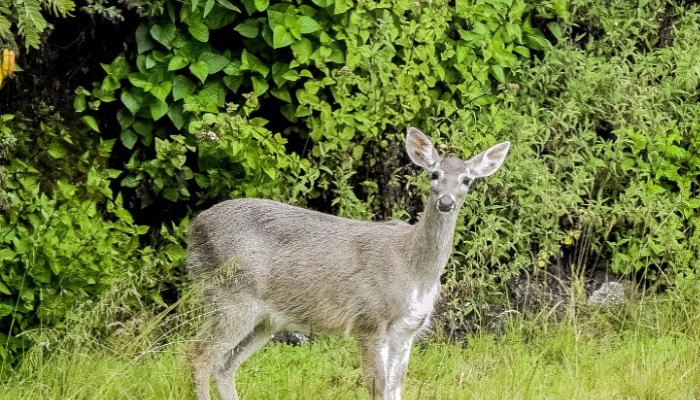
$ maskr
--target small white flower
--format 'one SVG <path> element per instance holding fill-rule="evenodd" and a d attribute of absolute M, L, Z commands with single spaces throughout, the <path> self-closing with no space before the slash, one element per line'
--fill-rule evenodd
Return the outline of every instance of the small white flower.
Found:
<path fill-rule="evenodd" d="M 208 131 L 204 132 L 198 132 L 196 135 L 197 139 L 202 142 L 206 141 L 215 142 L 219 142 L 220 138 L 217 136 L 215 132 L 211 131 Z"/>

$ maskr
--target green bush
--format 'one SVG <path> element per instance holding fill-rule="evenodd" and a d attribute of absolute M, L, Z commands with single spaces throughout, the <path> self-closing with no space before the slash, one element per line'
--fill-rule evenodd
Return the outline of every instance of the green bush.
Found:
<path fill-rule="evenodd" d="M 113 196 L 109 182 L 121 173 L 103 166 L 115 141 L 104 141 L 86 133 L 78 134 L 54 119 L 37 124 L 23 117 L 5 114 L 0 117 L 0 247 L 0 354 L 3 368 L 28 345 L 27 332 L 36 329 L 60 326 L 80 302 L 93 300 L 123 275 L 124 271 L 138 268 L 140 249 L 139 237 L 148 229 L 134 224 L 131 215 L 123 207 L 120 195 Z"/>
<path fill-rule="evenodd" d="M 467 219 L 453 263 L 456 271 L 467 271 L 487 288 L 524 270 L 533 273 L 555 266 L 579 273 L 601 270 L 639 278 L 647 283 L 656 281 L 664 287 L 672 286 L 679 276 L 693 276 L 700 251 L 698 228 L 700 161 L 698 85 L 700 76 L 695 45 L 700 15 L 698 6 L 681 7 L 653 1 L 641 6 L 631 1 L 621 8 L 590 2 L 575 2 L 571 22 L 562 25 L 564 39 L 529 68 L 519 71 L 520 82 L 503 101 L 491 124 L 513 134 L 514 147 L 505 167 L 490 183 L 485 199 L 473 200 L 474 216 Z M 663 33 L 671 31 L 672 41 L 662 41 Z"/>
<path fill-rule="evenodd" d="M 104 103 L 119 101 L 120 142 L 133 153 L 121 185 L 137 189 L 144 207 L 161 196 L 173 202 L 187 201 L 195 190 L 200 200 L 248 196 L 269 197 L 293 201 L 322 196 L 338 207 L 340 214 L 371 217 L 380 180 L 387 181 L 386 175 L 374 178 L 383 154 L 401 143 L 398 133 L 411 123 L 433 126 L 438 131 L 446 131 L 498 100 L 498 83 L 505 83 L 524 60 L 550 45 L 539 30 L 532 26 L 531 17 L 539 11 L 522 1 L 484 2 L 459 2 L 453 7 L 444 2 L 362 2 L 356 6 L 344 1 L 290 2 L 235 2 L 223 1 L 168 3 L 166 15 L 143 22 L 135 33 L 137 54 L 123 55 L 103 67 L 107 76 L 90 91 L 80 88 L 76 102 L 78 112 L 101 108 Z M 367 179 L 357 179 L 355 171 L 368 165 Z M 545 2 L 540 9 L 558 9 Z M 381 168 L 398 168 L 396 162 Z"/>

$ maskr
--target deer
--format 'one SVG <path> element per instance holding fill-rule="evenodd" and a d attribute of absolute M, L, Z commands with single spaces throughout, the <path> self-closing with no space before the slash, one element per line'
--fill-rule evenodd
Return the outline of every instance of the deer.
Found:
<path fill-rule="evenodd" d="M 264 199 L 243 198 L 221 202 L 202 212 L 191 221 L 186 262 L 188 271 L 193 280 L 201 284 L 203 296 L 212 309 L 200 328 L 189 352 L 193 375 L 195 396 L 199 400 L 209 400 L 212 375 L 221 398 L 225 400 L 238 400 L 234 376 L 238 367 L 269 340 L 274 333 L 282 330 L 349 335 L 357 340 L 364 384 L 373 399 L 400 400 L 413 341 L 428 328 L 440 287 L 440 279 L 453 250 L 453 239 L 459 211 L 474 180 L 492 175 L 500 168 L 510 147 L 510 142 L 502 142 L 466 161 L 459 158 L 440 156 L 428 137 L 418 129 L 412 127 L 407 130 L 405 147 L 410 160 L 430 174 L 430 190 L 421 219 L 413 225 L 400 221 L 374 222 L 349 219 Z"/>

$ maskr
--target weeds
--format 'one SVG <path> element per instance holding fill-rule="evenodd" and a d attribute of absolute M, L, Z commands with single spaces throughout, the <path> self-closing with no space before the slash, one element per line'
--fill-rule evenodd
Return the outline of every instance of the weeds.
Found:
<path fill-rule="evenodd" d="M 697 323 L 700 307 L 695 286 L 680 292 L 645 296 L 616 307 L 571 306 L 563 322 L 552 323 L 545 313 L 508 316 L 501 334 L 482 334 L 467 336 L 462 343 L 449 344 L 426 340 L 414 348 L 405 390 L 405 399 L 519 399 L 682 398 L 697 398 L 700 385 L 700 330 Z M 56 343 L 56 336 L 44 333 L 44 346 L 36 346 L 27 353 L 22 364 L 0 388 L 6 399 L 187 399 L 193 396 L 185 354 L 193 331 L 189 314 L 176 316 L 166 311 L 158 317 L 139 322 L 140 332 L 127 337 L 117 335 L 100 342 L 90 340 L 87 332 L 77 325 L 67 330 L 76 334 L 63 336 L 69 339 Z M 244 399 L 368 399 L 361 382 L 361 372 L 353 340 L 326 336 L 307 346 L 296 347 L 280 344 L 269 344 L 243 364 L 237 375 L 238 388 Z M 162 324 L 179 326 L 178 330 L 163 336 Z"/>

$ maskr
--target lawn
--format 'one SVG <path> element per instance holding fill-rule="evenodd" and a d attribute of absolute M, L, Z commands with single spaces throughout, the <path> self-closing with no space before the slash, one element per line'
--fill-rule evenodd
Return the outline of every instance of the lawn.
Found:
<path fill-rule="evenodd" d="M 680 314 L 670 315 L 672 308 L 659 309 L 658 305 L 619 312 L 596 312 L 577 315 L 556 323 L 518 317 L 510 322 L 502 334 L 485 334 L 469 336 L 463 342 L 448 344 L 425 340 L 414 347 L 403 399 L 700 399 L 700 342 L 697 330 L 688 328 L 697 318 L 680 313 L 683 321 L 674 322 Z M 188 340 L 172 338 L 170 342 L 159 347 L 145 343 L 141 350 L 135 352 L 132 346 L 95 344 L 82 346 L 59 344 L 53 349 L 37 350 L 28 354 L 24 363 L 11 374 L 10 379 L 0 385 L 0 392 L 5 399 L 186 399 L 193 398 L 189 369 L 183 354 Z M 361 373 L 354 342 L 347 338 L 319 338 L 310 345 L 297 347 L 283 344 L 269 344 L 247 361 L 237 373 L 237 385 L 242 400 L 299 399 L 369 399 L 361 385 Z"/>

